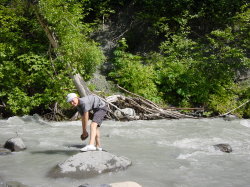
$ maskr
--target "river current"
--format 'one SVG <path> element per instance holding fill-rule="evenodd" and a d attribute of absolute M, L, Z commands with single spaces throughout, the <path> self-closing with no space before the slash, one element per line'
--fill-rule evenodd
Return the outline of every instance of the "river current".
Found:
<path fill-rule="evenodd" d="M 103 149 L 119 156 L 124 156 L 132 160 L 133 165 L 123 171 L 108 173 L 89 179 L 81 179 L 59 178 L 55 179 L 47 177 L 47 173 L 57 164 L 62 162 L 71 156 L 79 152 L 79 148 L 84 143 L 80 140 L 81 128 L 81 121 L 65 122 L 47 122 L 36 116 L 12 117 L 6 120 L 0 120 L 0 144 L 4 144 L 7 139 L 16 136 L 16 132 L 22 138 L 27 148 L 24 152 L 13 152 L 12 154 L 0 156 L 0 177 L 5 181 L 18 181 L 25 185 L 32 187 L 75 187 L 86 183 L 94 185 L 126 181 L 134 181 L 140 184 L 144 187 L 213 187 L 217 186 L 224 187 L 236 186 L 245 187 L 250 186 L 250 120 L 246 119 L 230 121 L 226 121 L 220 118 L 210 119 L 195 119 L 167 120 L 143 121 L 120 122 L 114 121 L 104 121 L 101 128 L 101 140 Z M 221 143 L 227 143 L 231 145 L 233 152 L 227 153 L 214 149 L 213 145 Z"/>

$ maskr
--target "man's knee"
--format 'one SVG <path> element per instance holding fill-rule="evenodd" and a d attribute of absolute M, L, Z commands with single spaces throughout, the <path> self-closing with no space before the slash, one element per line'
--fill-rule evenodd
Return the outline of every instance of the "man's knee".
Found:
<path fill-rule="evenodd" d="M 93 122 L 90 124 L 91 128 L 97 128 L 98 124 L 95 122 Z"/>

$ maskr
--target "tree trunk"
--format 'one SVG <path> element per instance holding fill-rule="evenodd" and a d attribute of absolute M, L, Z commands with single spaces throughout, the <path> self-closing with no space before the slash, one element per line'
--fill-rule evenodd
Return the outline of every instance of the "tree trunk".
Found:
<path fill-rule="evenodd" d="M 50 30 L 48 25 L 46 21 L 41 14 L 40 14 L 36 5 L 33 5 L 33 7 L 35 11 L 36 16 L 41 26 L 46 34 L 47 37 L 52 47 L 56 49 L 57 48 L 59 47 L 58 41 L 56 39 L 56 34 L 54 33 Z M 90 94 L 91 93 L 87 86 L 85 82 L 79 73 L 75 75 L 71 74 L 70 76 L 72 79 L 74 83 L 77 90 L 81 97 L 83 97 Z M 71 68 L 70 64 L 68 64 L 69 68 Z M 57 54 L 55 55 L 59 55 L 61 54 Z"/>
<path fill-rule="evenodd" d="M 85 81 L 83 79 L 79 73 L 75 75 L 71 75 L 71 79 L 72 78 L 75 85 L 81 97 L 87 96 L 87 95 L 91 94 L 91 93 L 87 86 Z"/>
<path fill-rule="evenodd" d="M 39 13 L 37 9 L 36 5 L 33 5 L 34 11 L 35 9 L 35 14 L 38 20 L 44 31 L 45 32 L 48 39 L 53 48 L 58 48 L 58 43 L 53 32 L 49 29 L 48 25 L 41 15 Z"/>

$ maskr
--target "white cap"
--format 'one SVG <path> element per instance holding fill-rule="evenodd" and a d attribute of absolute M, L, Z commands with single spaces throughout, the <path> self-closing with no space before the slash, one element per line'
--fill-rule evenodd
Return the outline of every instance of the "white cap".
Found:
<path fill-rule="evenodd" d="M 74 93 L 69 93 L 66 98 L 67 102 L 70 102 L 76 97 L 78 96 Z"/>

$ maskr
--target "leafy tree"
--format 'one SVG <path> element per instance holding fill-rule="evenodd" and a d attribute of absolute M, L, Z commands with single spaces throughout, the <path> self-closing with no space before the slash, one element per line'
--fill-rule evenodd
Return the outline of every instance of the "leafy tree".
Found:
<path fill-rule="evenodd" d="M 124 38 L 119 42 L 119 46 L 114 52 L 115 57 L 114 59 L 113 65 L 114 65 L 112 72 L 108 75 L 113 78 L 117 81 L 118 84 L 131 91 L 153 100 L 159 100 L 159 96 L 157 96 L 157 89 L 155 83 L 154 84 L 155 79 L 155 75 L 152 66 L 142 64 L 142 58 L 139 56 L 133 55 L 129 53 L 126 52 L 127 46 L 125 38 Z"/>
<path fill-rule="evenodd" d="M 65 98 L 65 93 L 73 89 L 72 81 L 69 75 L 80 72 L 86 79 L 90 78 L 91 74 L 95 71 L 96 67 L 103 60 L 103 56 L 100 50 L 95 43 L 88 38 L 88 35 L 91 30 L 88 24 L 81 23 L 82 15 L 82 11 L 81 7 L 77 1 L 68 2 L 60 1 L 40 1 L 38 5 L 29 3 L 32 1 L 12 0 L 11 2 L 7 1 L 2 2 L 0 8 L 0 21 L 1 27 L 0 36 L 0 71 L 1 101 L 6 103 L 5 114 L 8 110 L 12 114 L 19 115 L 28 114 L 36 112 L 41 113 L 47 112 L 51 105 L 59 101 L 63 107 Z M 54 41 L 53 45 L 48 38 L 48 34 Z"/>
<path fill-rule="evenodd" d="M 180 29 L 180 34 L 174 34 L 161 44 L 161 49 L 164 53 L 163 62 L 165 63 L 160 62 L 161 66 L 159 74 L 161 75 L 160 88 L 167 96 L 168 102 L 176 102 L 173 104 L 181 104 L 186 102 L 195 104 L 204 105 L 217 112 L 223 113 L 238 104 L 239 93 L 237 90 L 237 85 L 235 82 L 236 74 L 240 71 L 249 69 L 249 65 L 248 50 L 245 44 L 248 40 L 239 40 L 246 32 L 239 33 L 233 31 L 231 26 L 229 26 L 223 30 L 215 30 L 207 37 L 208 41 L 206 44 L 200 43 L 205 40 L 195 42 L 189 38 L 188 38 L 190 30 L 184 24 L 184 30 Z M 241 27 L 245 31 L 249 24 L 243 20 L 239 20 L 244 14 L 246 19 L 246 12 L 239 14 L 235 17 L 234 27 L 241 23 Z M 170 95 L 174 96 L 169 98 Z M 175 99 L 177 97 L 179 101 Z"/>
<path fill-rule="evenodd" d="M 182 106 L 204 106 L 216 113 L 223 113 L 237 106 L 248 99 L 245 93 L 250 87 L 240 87 L 237 82 L 237 75 L 250 67 L 248 54 L 249 48 L 247 45 L 250 37 L 246 34 L 249 32 L 248 11 L 247 7 L 242 9 L 244 10 L 233 18 L 234 21 L 224 29 L 218 29 L 213 31 L 204 38 L 196 40 L 191 37 L 192 29 L 189 25 L 189 20 L 195 18 L 186 12 L 175 20 L 180 27 L 174 33 L 170 25 L 166 24 L 164 18 L 156 25 L 161 31 L 165 33 L 165 41 L 161 42 L 159 53 L 155 52 L 148 56 L 144 63 L 146 62 L 148 66 L 154 68 L 154 77 L 153 82 L 157 87 L 157 93 L 162 93 L 161 96 L 170 104 Z M 137 63 L 143 64 L 139 55 L 135 56 L 129 53 L 124 53 L 130 55 L 130 59 L 120 52 L 115 51 L 115 68 L 117 64 L 122 67 L 123 62 L 126 66 L 115 71 L 116 79 L 120 82 L 127 85 L 127 89 L 134 90 L 132 85 L 133 79 L 130 80 L 128 75 L 123 72 L 129 67 L 127 64 L 135 64 L 135 58 Z M 237 110 L 236 113 L 243 115 L 243 111 Z"/>
<path fill-rule="evenodd" d="M 75 71 L 82 74 L 86 78 L 84 79 L 89 79 L 90 77 L 96 69 L 96 66 L 100 64 L 104 59 L 103 55 L 100 50 L 97 46 L 97 44 L 90 40 L 89 41 L 88 35 L 91 31 L 89 25 L 81 22 L 81 19 L 83 19 L 82 9 L 80 4 L 75 1 L 69 2 L 54 0 L 41 0 L 39 6 L 39 10 L 44 17 L 48 22 L 51 29 L 55 34 L 57 38 L 55 39 L 58 43 L 58 47 L 56 50 L 60 59 L 61 63 L 64 63 L 65 67 L 71 67 L 70 71 Z M 66 71 L 69 68 L 65 68 Z"/>

